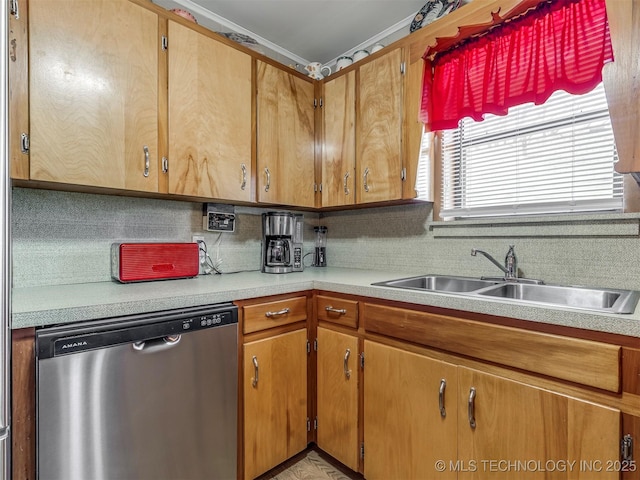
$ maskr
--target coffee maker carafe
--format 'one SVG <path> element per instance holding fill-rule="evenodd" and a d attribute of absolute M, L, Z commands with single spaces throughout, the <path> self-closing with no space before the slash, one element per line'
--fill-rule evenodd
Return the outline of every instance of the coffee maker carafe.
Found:
<path fill-rule="evenodd" d="M 266 273 L 287 273 L 303 270 L 302 257 L 302 237 L 303 215 L 284 212 L 268 212 L 262 214 L 263 226 L 262 259 L 262 271 Z"/>

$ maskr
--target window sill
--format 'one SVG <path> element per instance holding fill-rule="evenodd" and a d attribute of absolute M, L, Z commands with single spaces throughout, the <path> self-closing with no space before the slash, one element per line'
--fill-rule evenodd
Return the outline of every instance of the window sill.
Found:
<path fill-rule="evenodd" d="M 458 238 L 465 237 L 474 238 L 497 237 L 633 237 L 640 236 L 640 213 L 603 213 L 601 214 L 585 214 L 542 216 L 532 216 L 501 218 L 496 217 L 491 218 L 443 221 L 433 221 L 430 226 L 435 238 Z"/>

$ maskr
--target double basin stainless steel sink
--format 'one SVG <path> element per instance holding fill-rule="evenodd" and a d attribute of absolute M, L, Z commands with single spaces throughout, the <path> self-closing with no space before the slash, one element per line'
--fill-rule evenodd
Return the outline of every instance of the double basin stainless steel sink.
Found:
<path fill-rule="evenodd" d="M 495 298 L 500 300 L 515 301 L 535 305 L 543 305 L 621 314 L 629 314 L 633 313 L 640 298 L 640 292 L 628 290 L 591 288 L 572 286 L 548 285 L 526 279 L 521 279 L 514 281 L 495 280 L 441 275 L 425 275 L 373 283 L 372 285 L 398 288 L 410 290 L 458 294 L 466 296 Z"/>

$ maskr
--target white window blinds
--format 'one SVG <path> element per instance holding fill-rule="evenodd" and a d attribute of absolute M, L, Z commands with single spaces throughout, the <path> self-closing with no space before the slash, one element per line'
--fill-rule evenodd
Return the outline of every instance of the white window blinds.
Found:
<path fill-rule="evenodd" d="M 441 217 L 445 219 L 468 217 L 578 212 L 622 209 L 623 177 L 614 171 L 613 165 L 617 159 L 604 89 L 602 84 L 585 95 L 570 95 L 563 91 L 555 92 L 544 105 L 526 104 L 511 108 L 507 116 L 486 115 L 483 122 L 475 122 L 467 118 L 461 120 L 458 129 L 442 131 L 442 182 Z"/>

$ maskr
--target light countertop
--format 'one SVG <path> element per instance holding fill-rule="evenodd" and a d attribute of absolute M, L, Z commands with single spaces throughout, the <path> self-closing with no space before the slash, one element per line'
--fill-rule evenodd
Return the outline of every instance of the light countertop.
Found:
<path fill-rule="evenodd" d="M 112 282 L 32 287 L 14 289 L 12 295 L 12 329 L 59 324 L 210 304 L 316 289 L 328 291 L 506 317 L 597 331 L 626 335 L 640 338 L 640 307 L 632 314 L 613 314 L 590 312 L 576 309 L 526 305 L 517 302 L 452 294 L 412 291 L 386 287 L 372 286 L 371 283 L 412 276 L 416 273 L 335 268 L 307 268 L 304 272 L 279 275 L 249 272 L 208 276 L 187 279 L 127 284 Z"/>

